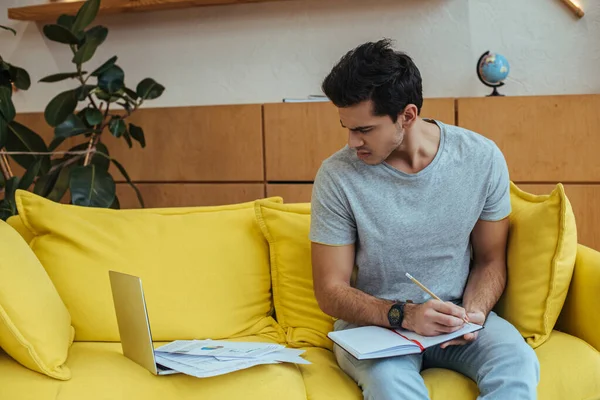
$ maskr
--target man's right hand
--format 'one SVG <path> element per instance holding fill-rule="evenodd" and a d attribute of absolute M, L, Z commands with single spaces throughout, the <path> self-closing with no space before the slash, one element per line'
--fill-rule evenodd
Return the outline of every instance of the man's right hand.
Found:
<path fill-rule="evenodd" d="M 467 315 L 465 309 L 450 302 L 443 302 L 433 299 L 421 304 L 406 303 L 404 309 L 404 316 L 402 328 L 413 331 L 424 336 L 434 336 L 453 332 L 462 328 L 465 323 L 463 319 Z"/>

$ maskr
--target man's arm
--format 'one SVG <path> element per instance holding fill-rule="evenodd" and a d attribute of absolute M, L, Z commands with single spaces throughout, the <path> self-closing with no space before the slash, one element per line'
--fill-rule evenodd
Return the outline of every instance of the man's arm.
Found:
<path fill-rule="evenodd" d="M 390 327 L 387 314 L 393 302 L 374 297 L 350 286 L 350 281 L 355 260 L 355 244 L 340 246 L 332 246 L 320 244 L 313 242 L 311 247 L 314 288 L 315 294 L 320 308 L 327 314 L 357 325 L 375 325 Z"/>
<path fill-rule="evenodd" d="M 506 218 L 499 221 L 491 221 L 479 220 L 474 227 L 471 240 L 474 254 L 474 261 L 463 296 L 463 305 L 471 322 L 483 325 L 489 313 L 502 295 L 506 282 L 506 245 L 510 219 Z M 462 345 L 476 339 L 478 335 L 474 332 L 466 335 L 462 338 L 452 340 L 441 345 L 442 348 L 454 345 Z"/>
<path fill-rule="evenodd" d="M 509 224 L 509 219 L 505 218 L 499 221 L 489 221 L 479 220 L 474 227 L 471 237 L 474 256 L 473 264 L 463 297 L 463 304 L 467 312 L 481 312 L 486 317 L 498 301 L 504 290 L 506 283 L 506 249 Z"/>
<path fill-rule="evenodd" d="M 390 327 L 387 315 L 390 308 L 394 302 L 374 297 L 350 286 L 350 280 L 355 260 L 355 245 L 329 246 L 313 242 L 311 247 L 314 289 L 317 300 L 321 309 L 327 314 L 357 325 L 374 325 Z M 444 303 L 436 300 L 431 300 L 423 304 L 405 304 L 405 316 L 402 327 L 427 336 L 435 335 L 456 331 L 462 327 L 465 310 L 449 302 Z"/>

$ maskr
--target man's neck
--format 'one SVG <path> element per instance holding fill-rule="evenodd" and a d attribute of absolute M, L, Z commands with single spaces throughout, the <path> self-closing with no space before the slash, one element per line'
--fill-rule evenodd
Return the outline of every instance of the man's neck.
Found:
<path fill-rule="evenodd" d="M 433 160 L 438 151 L 441 137 L 440 129 L 437 124 L 425 121 L 419 117 L 412 127 L 405 132 L 405 136 L 403 141 L 397 149 L 391 153 L 386 162 L 395 168 L 403 172 L 410 173 L 417 173 L 429 165 Z"/>

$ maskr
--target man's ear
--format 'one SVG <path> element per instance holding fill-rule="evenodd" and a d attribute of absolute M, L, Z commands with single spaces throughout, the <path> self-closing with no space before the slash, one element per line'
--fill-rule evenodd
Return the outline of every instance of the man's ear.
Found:
<path fill-rule="evenodd" d="M 418 111 L 417 107 L 413 104 L 409 104 L 404 108 L 403 112 L 399 115 L 399 119 L 401 118 L 403 121 L 403 126 L 406 127 L 410 127 L 414 124 L 418 117 Z"/>

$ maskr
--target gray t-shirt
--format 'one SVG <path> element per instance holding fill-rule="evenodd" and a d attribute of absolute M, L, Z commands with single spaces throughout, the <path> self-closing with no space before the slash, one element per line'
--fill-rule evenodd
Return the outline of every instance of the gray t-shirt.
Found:
<path fill-rule="evenodd" d="M 355 243 L 357 275 L 354 287 L 376 297 L 396 301 L 410 300 L 420 303 L 431 298 L 404 275 L 409 273 L 445 301 L 461 301 L 469 272 L 471 257 L 470 235 L 478 219 L 493 221 L 507 217 L 511 211 L 508 169 L 503 155 L 494 142 L 478 134 L 462 128 L 433 121 L 441 128 L 440 147 L 431 163 L 427 167 L 415 174 L 404 173 L 385 163 L 372 166 L 361 161 L 353 150 L 347 146 L 337 152 L 323 162 L 315 178 L 312 199 L 310 240 L 327 245 L 345 245 Z"/>

